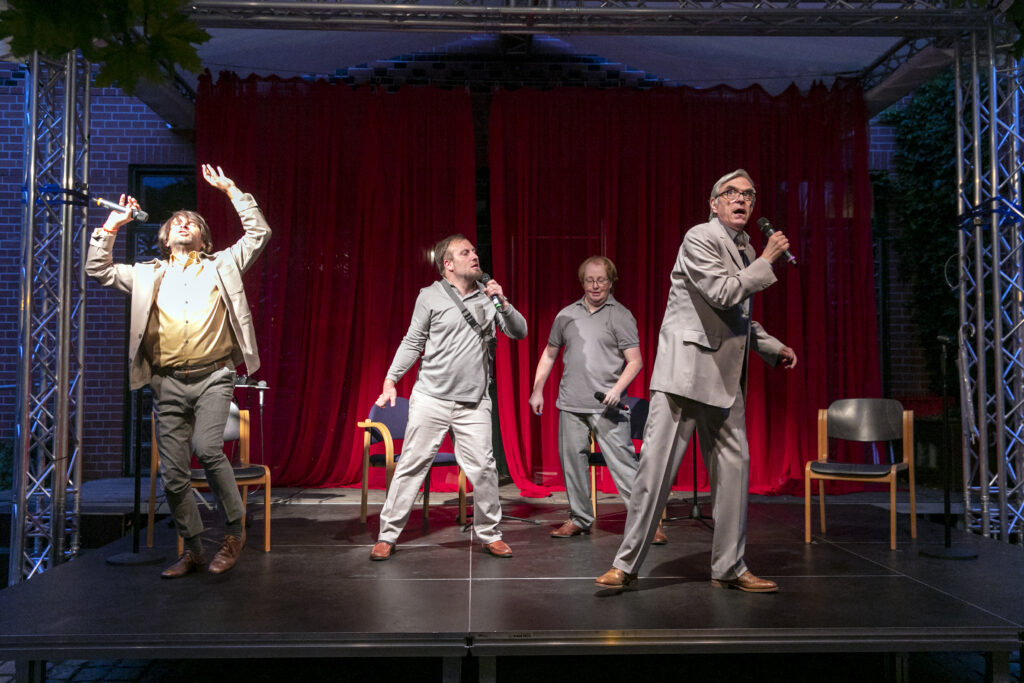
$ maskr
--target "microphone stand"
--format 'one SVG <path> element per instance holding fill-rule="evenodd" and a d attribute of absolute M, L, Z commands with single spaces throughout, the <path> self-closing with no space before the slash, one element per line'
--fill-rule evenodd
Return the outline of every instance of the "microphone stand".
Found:
<path fill-rule="evenodd" d="M 944 548 L 935 550 L 923 549 L 919 551 L 920 556 L 938 559 L 977 559 L 977 553 L 957 548 L 951 548 L 951 493 L 953 478 L 953 459 L 954 455 L 951 447 L 948 403 L 947 399 L 948 393 L 947 377 L 948 373 L 948 349 L 951 342 L 950 337 L 943 335 L 937 338 L 941 345 L 941 364 L 940 373 L 942 385 L 943 447 L 948 457 L 944 461 L 945 476 L 944 491 Z"/>
<path fill-rule="evenodd" d="M 663 522 L 686 520 L 695 521 L 713 531 L 713 526 L 708 522 L 714 518 L 702 514 L 702 507 L 698 500 L 697 481 L 697 440 L 695 431 L 691 438 L 690 448 L 693 461 L 692 497 L 690 510 L 688 515 L 684 517 L 668 517 L 662 520 Z"/>
<path fill-rule="evenodd" d="M 141 503 L 141 445 L 142 409 L 141 390 L 135 390 L 135 431 L 133 447 L 134 451 L 134 484 L 133 533 L 132 551 L 115 554 L 107 558 L 107 563 L 118 566 L 134 566 L 156 564 L 164 561 L 165 556 L 154 549 L 148 548 L 140 551 Z M 150 472 L 150 477 L 158 476 L 156 472 Z"/>

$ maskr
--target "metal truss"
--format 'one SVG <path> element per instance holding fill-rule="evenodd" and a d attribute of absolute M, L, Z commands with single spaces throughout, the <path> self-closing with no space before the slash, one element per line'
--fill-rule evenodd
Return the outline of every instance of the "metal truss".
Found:
<path fill-rule="evenodd" d="M 84 268 L 86 209 L 66 201 L 64 188 L 87 187 L 90 78 L 88 64 L 71 52 L 61 61 L 52 61 L 35 54 L 29 62 L 26 88 L 25 159 L 23 178 L 23 209 L 16 439 L 9 580 L 12 584 L 47 570 L 75 555 L 79 548 L 79 505 L 82 431 L 85 277 Z"/>
<path fill-rule="evenodd" d="M 973 33 L 967 46 L 956 45 L 956 110 L 959 123 L 957 145 L 958 166 L 959 262 L 959 360 L 963 434 L 963 480 L 966 525 L 970 530 L 1024 546 L 1024 403 L 1024 216 L 1022 209 L 1022 155 L 1024 151 L 1021 122 L 1023 64 L 1011 56 L 1007 40 L 1001 39 L 991 25 L 986 31 Z"/>
<path fill-rule="evenodd" d="M 351 2 L 340 0 L 254 2 L 250 0 L 195 0 L 190 3 L 190 13 L 203 27 L 216 28 L 466 32 L 568 34 L 577 33 L 602 34 L 759 36 L 768 35 L 803 36 L 887 36 L 932 38 L 983 29 L 992 11 L 935 0 L 827 0 L 809 1 L 733 0 L 439 0 L 399 2 Z"/>

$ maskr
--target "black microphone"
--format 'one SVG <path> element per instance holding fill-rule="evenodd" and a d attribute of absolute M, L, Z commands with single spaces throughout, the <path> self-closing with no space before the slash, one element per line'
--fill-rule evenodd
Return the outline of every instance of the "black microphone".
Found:
<path fill-rule="evenodd" d="M 603 403 L 605 399 L 606 394 L 602 392 L 595 392 L 594 397 L 599 401 Z M 620 401 L 613 405 L 621 410 L 625 411 L 629 409 L 627 404 Z"/>
<path fill-rule="evenodd" d="M 94 197 L 90 199 L 98 205 L 116 212 L 129 213 L 132 219 L 142 222 L 147 222 L 149 218 L 148 213 L 140 209 L 136 209 L 121 205 L 115 202 L 100 198 Z"/>
<path fill-rule="evenodd" d="M 768 219 L 762 216 L 757 222 L 766 239 L 776 232 Z M 798 265 L 796 259 L 790 251 L 786 248 L 784 255 L 789 263 L 794 266 Z"/>
<path fill-rule="evenodd" d="M 494 305 L 496 309 L 500 311 L 503 309 L 503 305 L 500 299 L 497 295 L 492 295 L 490 298 Z M 480 279 L 481 284 L 485 285 L 492 280 L 491 276 L 487 272 L 482 272 Z"/>

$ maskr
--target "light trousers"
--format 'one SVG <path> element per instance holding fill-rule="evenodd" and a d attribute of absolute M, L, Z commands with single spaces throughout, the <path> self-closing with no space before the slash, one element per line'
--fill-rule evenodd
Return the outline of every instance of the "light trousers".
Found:
<path fill-rule="evenodd" d="M 745 430 L 745 403 L 741 393 L 729 409 L 717 408 L 672 394 L 653 391 L 637 473 L 635 478 L 622 541 L 612 566 L 628 573 L 637 573 L 645 558 L 691 437 L 696 430 L 704 463 L 710 477 L 714 527 L 711 561 L 711 579 L 734 579 L 747 571 L 744 559 L 748 497 L 749 453 Z"/>
<path fill-rule="evenodd" d="M 486 395 L 475 405 L 440 399 L 418 392 L 414 389 L 410 397 L 408 422 L 402 449 L 380 517 L 379 541 L 395 543 L 408 520 L 419 490 L 446 434 L 451 430 L 456 461 L 473 486 L 474 530 L 479 541 L 486 544 L 502 539 L 498 526 L 502 517 L 498 489 L 498 477 L 492 446 L 491 401 Z"/>
<path fill-rule="evenodd" d="M 589 455 L 590 433 L 593 432 L 609 471 L 621 497 L 628 508 L 634 478 L 637 470 L 636 454 L 630 433 L 630 421 L 628 413 L 613 408 L 601 413 L 577 413 L 560 410 L 559 421 L 559 453 L 570 509 L 570 520 L 578 526 L 587 529 L 593 524 L 594 520 L 590 498 L 589 473 Z"/>

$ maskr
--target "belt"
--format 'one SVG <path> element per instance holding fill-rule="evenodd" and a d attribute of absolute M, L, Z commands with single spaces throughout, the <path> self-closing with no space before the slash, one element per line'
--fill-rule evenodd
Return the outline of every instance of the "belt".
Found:
<path fill-rule="evenodd" d="M 181 380 L 197 380 L 205 377 L 220 369 L 229 366 L 229 360 L 222 360 L 204 365 L 185 365 L 165 368 L 159 367 L 153 368 L 153 374 L 165 377 L 169 376 Z"/>

